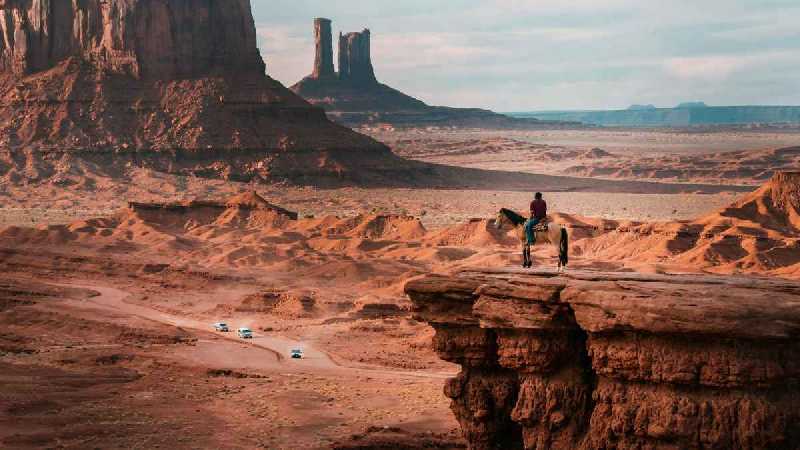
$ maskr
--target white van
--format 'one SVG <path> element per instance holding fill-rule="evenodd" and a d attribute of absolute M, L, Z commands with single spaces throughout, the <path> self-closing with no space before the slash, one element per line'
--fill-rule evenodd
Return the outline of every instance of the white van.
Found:
<path fill-rule="evenodd" d="M 253 335 L 252 336 L 252 331 L 248 328 L 239 328 L 238 331 L 238 336 L 243 339 L 252 339 Z"/>

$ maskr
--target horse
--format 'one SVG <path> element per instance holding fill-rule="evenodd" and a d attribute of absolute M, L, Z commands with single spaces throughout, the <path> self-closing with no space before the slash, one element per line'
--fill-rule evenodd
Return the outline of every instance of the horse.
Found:
<path fill-rule="evenodd" d="M 535 239 L 534 243 L 543 242 L 548 242 L 557 247 L 559 256 L 558 269 L 560 271 L 564 270 L 567 266 L 569 259 L 568 255 L 569 249 L 569 235 L 567 229 L 561 224 L 550 222 L 547 225 L 547 231 L 535 230 L 534 235 Z M 495 223 L 497 228 L 501 230 L 508 227 L 517 231 L 518 236 L 523 246 L 523 267 L 528 268 L 533 267 L 530 250 L 525 231 L 525 225 L 528 219 L 521 215 L 509 209 L 503 208 L 499 210 Z"/>

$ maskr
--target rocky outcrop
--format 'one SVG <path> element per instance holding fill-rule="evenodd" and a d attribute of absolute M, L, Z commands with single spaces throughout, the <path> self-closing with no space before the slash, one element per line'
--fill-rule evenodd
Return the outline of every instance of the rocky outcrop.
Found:
<path fill-rule="evenodd" d="M 332 48 L 332 39 L 331 20 L 323 18 L 318 18 L 314 20 L 316 53 L 314 67 L 311 77 L 315 79 L 326 78 L 330 78 L 335 76 Z"/>
<path fill-rule="evenodd" d="M 0 20 L 3 38 L 0 42 L 0 70 L 22 75 L 51 69 L 69 57 L 77 57 L 104 71 L 142 77 L 171 78 L 199 76 L 218 71 L 263 73 L 264 65 L 256 46 L 256 37 L 249 0 L 234 0 L 223 2 L 210 0 L 82 0 L 6 0 L 0 3 Z"/>
<path fill-rule="evenodd" d="M 81 182 L 64 178 L 79 178 L 86 164 L 99 168 L 103 176 L 122 177 L 131 167 L 145 167 L 170 173 L 241 180 L 273 180 L 322 185 L 358 183 L 360 178 L 389 179 L 388 173 L 404 167 L 403 162 L 380 143 L 329 121 L 322 109 L 314 107 L 265 74 L 265 65 L 256 46 L 256 31 L 248 0 L 3 0 L 0 7 L 0 181 L 21 184 L 52 181 L 61 184 Z M 332 55 L 325 54 L 320 69 L 332 69 Z"/>
<path fill-rule="evenodd" d="M 390 124 L 396 126 L 451 126 L 497 128 L 512 128 L 575 127 L 577 123 L 544 122 L 534 119 L 517 119 L 478 108 L 453 108 L 433 106 L 379 82 L 376 77 L 371 58 L 371 33 L 369 29 L 339 35 L 339 72 L 332 76 L 332 67 L 327 66 L 327 55 L 332 54 L 331 44 L 327 36 L 330 25 L 329 19 L 316 19 L 314 24 L 317 47 L 313 73 L 291 87 L 293 91 L 311 103 L 325 109 L 334 121 L 350 127 L 357 127 L 375 124 Z"/>
<path fill-rule="evenodd" d="M 800 449 L 800 284 L 775 280 L 706 276 L 649 276 L 626 273 L 571 272 L 563 276 L 551 273 L 528 274 L 512 271 L 465 272 L 452 276 L 433 275 L 408 283 L 405 289 L 412 301 L 414 315 L 435 327 L 434 348 L 443 359 L 462 365 L 461 373 L 444 387 L 471 449 L 601 449 L 690 449 L 713 448 L 762 449 Z"/>
<path fill-rule="evenodd" d="M 377 84 L 371 59 L 371 34 L 369 29 L 366 29 L 361 32 L 353 32 L 345 34 L 340 33 L 339 40 L 339 77 L 342 81 L 349 82 L 361 86 L 365 86 Z"/>

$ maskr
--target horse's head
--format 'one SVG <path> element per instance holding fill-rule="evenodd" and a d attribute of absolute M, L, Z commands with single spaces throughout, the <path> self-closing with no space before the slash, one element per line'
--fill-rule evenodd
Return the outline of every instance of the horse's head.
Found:
<path fill-rule="evenodd" d="M 508 223 L 508 219 L 506 215 L 502 209 L 498 211 L 495 221 L 495 225 L 498 230 L 503 229 L 504 226 Z"/>

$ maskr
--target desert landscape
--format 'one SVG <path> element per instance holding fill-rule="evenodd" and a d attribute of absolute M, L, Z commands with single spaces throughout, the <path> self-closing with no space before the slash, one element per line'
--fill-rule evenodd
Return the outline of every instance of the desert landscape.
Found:
<path fill-rule="evenodd" d="M 342 35 L 338 73 L 333 64 L 331 21 L 315 19 L 316 57 L 312 74 L 290 89 L 272 77 L 259 52 L 256 22 L 250 0 L 219 4 L 202 0 L 58 2 L 0 1 L 0 259 L 0 448 L 529 449 L 800 448 L 800 133 L 794 128 L 750 127 L 626 129 L 512 118 L 486 110 L 433 107 L 378 82 L 370 59 L 370 30 Z M 519 230 L 498 221 L 501 207 L 527 215 L 534 192 L 542 192 L 549 206 L 549 227 L 563 227 L 562 241 L 533 245 L 533 269 L 523 269 Z M 556 269 L 566 250 L 570 265 Z"/>

